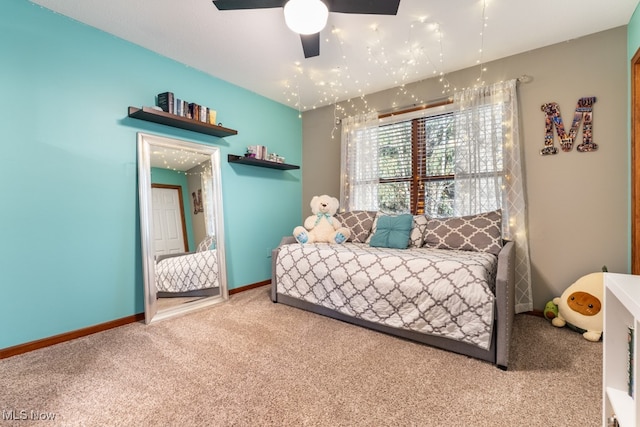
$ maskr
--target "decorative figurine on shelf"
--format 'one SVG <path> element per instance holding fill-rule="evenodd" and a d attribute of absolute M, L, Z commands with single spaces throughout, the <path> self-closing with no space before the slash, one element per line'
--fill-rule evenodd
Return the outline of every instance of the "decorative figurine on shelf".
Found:
<path fill-rule="evenodd" d="M 262 145 L 252 145 L 247 147 L 247 151 L 246 152 L 245 157 L 249 157 L 257 159 L 266 160 L 268 160 L 267 151 L 267 147 Z"/>
<path fill-rule="evenodd" d="M 345 242 L 350 236 L 350 230 L 342 225 L 338 219 L 334 217 L 339 207 L 339 202 L 336 198 L 325 195 L 312 197 L 310 204 L 313 215 L 306 218 L 303 226 L 296 226 L 292 234 L 300 244 L 324 242 L 340 244 Z"/>

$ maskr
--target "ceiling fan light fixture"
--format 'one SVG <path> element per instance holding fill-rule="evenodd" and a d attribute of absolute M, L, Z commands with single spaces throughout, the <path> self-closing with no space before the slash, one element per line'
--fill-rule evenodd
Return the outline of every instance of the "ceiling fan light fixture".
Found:
<path fill-rule="evenodd" d="M 320 32 L 326 25 L 328 17 L 328 7 L 320 0 L 289 0 L 284 7 L 284 15 L 287 26 L 294 32 L 305 35 L 314 34 Z"/>

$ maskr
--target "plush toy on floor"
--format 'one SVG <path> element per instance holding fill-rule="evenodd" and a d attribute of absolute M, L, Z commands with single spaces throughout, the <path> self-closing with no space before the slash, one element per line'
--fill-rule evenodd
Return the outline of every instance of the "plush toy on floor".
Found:
<path fill-rule="evenodd" d="M 549 301 L 545 306 L 543 313 L 545 318 L 550 321 L 557 317 L 558 315 L 558 307 L 553 301 Z"/>
<path fill-rule="evenodd" d="M 342 225 L 338 219 L 334 217 L 339 207 L 339 202 L 336 198 L 325 195 L 313 197 L 310 203 L 311 209 L 314 215 L 307 217 L 304 222 L 304 226 L 298 226 L 294 229 L 293 235 L 300 244 L 309 243 L 325 242 L 338 244 L 343 243 L 350 237 L 350 230 Z"/>
<path fill-rule="evenodd" d="M 557 316 L 551 319 L 553 325 L 557 327 L 563 327 L 566 325 L 582 334 L 584 338 L 590 341 L 599 341 L 602 335 L 603 325 L 603 272 L 598 272 L 583 276 L 566 289 L 561 296 L 553 299 L 553 304 L 557 305 L 558 309 Z M 602 271 L 607 271 L 605 266 Z"/>

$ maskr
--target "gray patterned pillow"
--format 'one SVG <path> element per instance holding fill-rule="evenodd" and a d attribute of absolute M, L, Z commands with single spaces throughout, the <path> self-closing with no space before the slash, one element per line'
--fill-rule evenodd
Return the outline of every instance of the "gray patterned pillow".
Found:
<path fill-rule="evenodd" d="M 215 236 L 211 235 L 209 235 L 202 240 L 199 244 L 197 248 L 196 252 L 201 252 L 209 250 L 212 250 L 216 248 L 215 241 Z"/>
<path fill-rule="evenodd" d="M 358 243 L 364 243 L 369 236 L 371 231 L 376 212 L 372 211 L 356 210 L 353 211 L 338 213 L 335 216 L 341 223 L 345 227 L 349 228 L 351 232 L 351 237 L 347 240 Z"/>
<path fill-rule="evenodd" d="M 495 211 L 461 217 L 437 218 L 429 219 L 425 236 L 425 246 L 436 248 L 486 252 L 497 255 L 502 247 L 501 226 L 502 218 L 500 209 Z"/>
<path fill-rule="evenodd" d="M 413 226 L 410 237 L 410 242 L 409 247 L 414 247 L 418 248 L 423 246 L 424 241 L 423 241 L 426 231 L 429 219 L 428 215 L 415 215 L 413 218 Z"/>
<path fill-rule="evenodd" d="M 365 243 L 369 244 L 372 237 L 375 233 L 376 232 L 377 222 L 379 217 L 383 215 L 382 214 L 380 211 L 377 211 L 374 216 L 374 220 L 372 224 L 371 231 L 369 235 L 365 241 Z"/>

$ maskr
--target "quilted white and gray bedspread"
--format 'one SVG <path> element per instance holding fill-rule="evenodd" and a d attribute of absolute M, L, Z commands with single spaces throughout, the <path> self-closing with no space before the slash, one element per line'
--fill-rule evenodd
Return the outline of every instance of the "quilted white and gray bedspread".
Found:
<path fill-rule="evenodd" d="M 337 245 L 319 243 L 306 245 L 294 244 L 281 246 L 276 264 L 277 292 L 329 308 L 347 315 L 390 326 L 448 338 L 475 345 L 483 349 L 489 349 L 493 329 L 495 281 L 497 257 L 489 253 L 426 248 L 396 249 L 370 247 L 366 244 L 348 243 Z"/>
<path fill-rule="evenodd" d="M 218 277 L 218 265 L 217 261 L 216 250 L 208 250 L 200 252 L 192 253 L 163 259 L 156 263 L 155 271 L 157 291 L 162 292 L 183 292 L 210 288 L 219 286 Z"/>

